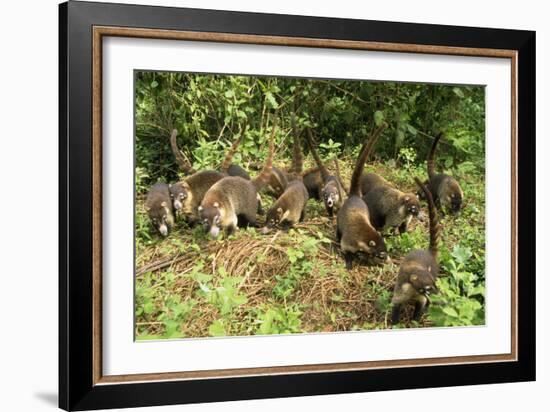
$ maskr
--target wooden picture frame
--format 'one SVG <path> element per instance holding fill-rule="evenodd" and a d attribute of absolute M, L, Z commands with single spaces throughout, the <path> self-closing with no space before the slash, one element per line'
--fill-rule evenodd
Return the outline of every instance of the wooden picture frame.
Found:
<path fill-rule="evenodd" d="M 59 335 L 59 406 L 67 410 L 77 410 L 327 394 L 535 380 L 535 32 L 522 31 L 279 15 L 82 2 L 72 2 L 60 4 L 59 48 L 60 52 L 59 82 L 60 86 L 60 162 Z M 102 376 L 101 272 L 102 244 L 102 162 L 102 39 L 107 36 L 326 48 L 490 57 L 510 59 L 512 66 L 512 106 L 510 110 L 512 137 L 511 179 L 512 183 L 512 237 L 511 352 L 507 354 L 441 358 L 236 369 L 135 375 Z"/>

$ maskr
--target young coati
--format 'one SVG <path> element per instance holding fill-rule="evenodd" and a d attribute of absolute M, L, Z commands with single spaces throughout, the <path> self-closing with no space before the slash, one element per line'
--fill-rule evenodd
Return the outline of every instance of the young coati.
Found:
<path fill-rule="evenodd" d="M 145 203 L 145 209 L 152 224 L 159 232 L 163 237 L 167 236 L 174 223 L 174 219 L 172 205 L 170 197 L 169 187 L 167 184 L 159 182 L 153 185 L 149 191 Z"/>
<path fill-rule="evenodd" d="M 287 175 L 290 181 L 282 194 L 268 211 L 266 219 L 266 226 L 269 228 L 280 226 L 286 231 L 295 224 L 304 220 L 306 205 L 309 198 L 307 190 L 302 180 L 303 157 L 300 140 L 300 136 L 295 127 L 293 127 L 294 131 L 292 165 Z M 293 126 L 295 121 L 293 115 Z"/>
<path fill-rule="evenodd" d="M 240 176 L 246 179 L 250 180 L 249 174 L 241 166 L 233 164 L 231 162 L 238 146 L 243 139 L 247 127 L 245 126 L 226 154 L 225 158 L 220 169 L 225 174 L 232 176 Z M 175 128 L 171 133 L 170 141 L 171 149 L 178 164 L 186 176 L 187 175 L 196 173 L 188 160 L 183 155 L 177 145 L 177 136 L 178 132 Z"/>
<path fill-rule="evenodd" d="M 320 194 L 320 190 L 323 186 L 323 181 L 319 167 L 315 167 L 307 170 L 302 175 L 304 184 L 308 191 L 309 197 L 318 200 L 322 200 L 322 195 Z M 338 160 L 334 158 L 334 163 L 335 167 L 336 175 L 346 195 L 349 193 L 349 190 L 346 188 L 340 175 L 339 168 Z"/>
<path fill-rule="evenodd" d="M 383 178 L 373 173 L 370 173 L 362 176 L 361 183 L 363 198 L 368 207 L 372 224 L 377 230 L 381 232 L 387 229 L 391 229 L 398 228 L 400 234 L 407 231 L 408 225 L 413 217 L 419 217 L 420 211 L 420 202 L 415 193 L 404 193 L 394 187 Z"/>
<path fill-rule="evenodd" d="M 351 269 L 354 255 L 361 252 L 366 254 L 379 260 L 386 260 L 388 257 L 385 244 L 382 237 L 376 230 L 371 223 L 368 207 L 361 197 L 360 178 L 363 172 L 365 162 L 378 138 L 387 125 L 383 124 L 377 128 L 371 136 L 365 143 L 362 148 L 359 155 L 352 175 L 349 196 L 344 203 L 338 212 L 337 217 L 337 239 L 340 243 L 345 259 L 347 270 Z"/>
<path fill-rule="evenodd" d="M 217 237 L 222 229 L 226 230 L 227 235 L 231 235 L 238 226 L 256 226 L 257 215 L 261 207 L 258 191 L 267 184 L 271 170 L 274 150 L 274 138 L 277 122 L 273 122 L 272 132 L 269 144 L 269 153 L 262 171 L 254 180 L 250 181 L 238 176 L 230 176 L 222 178 L 207 191 L 198 209 L 199 216 L 205 228 L 213 238 Z"/>
<path fill-rule="evenodd" d="M 238 146 L 243 137 L 246 130 L 246 125 L 241 131 L 240 135 L 233 143 L 228 151 L 220 168 L 221 172 L 210 170 L 196 172 L 182 181 L 169 186 L 175 212 L 182 214 L 191 225 L 195 224 L 198 220 L 198 214 L 197 209 L 201 202 L 205 194 L 211 186 L 219 180 L 228 175 L 229 175 L 232 167 L 235 174 L 249 180 L 248 174 L 241 168 L 244 174 L 239 172 L 239 166 L 230 164 Z M 178 131 L 174 130 L 171 137 L 171 142 L 174 153 L 177 158 L 177 152 L 181 157 L 180 162 L 183 157 L 180 152 L 175 141 L 176 132 Z"/>
<path fill-rule="evenodd" d="M 432 293 L 437 293 L 436 281 L 439 271 L 437 260 L 438 248 L 438 240 L 440 229 L 437 212 L 432 195 L 428 188 L 415 177 L 416 184 L 425 195 L 428 201 L 430 241 L 429 250 L 413 250 L 404 258 L 400 266 L 392 300 L 392 325 L 399 323 L 401 309 L 402 305 L 410 301 L 415 301 L 414 320 L 418 321 L 429 303 L 428 296 Z"/>
<path fill-rule="evenodd" d="M 345 192 L 338 177 L 331 174 L 323 163 L 318 154 L 313 141 L 312 131 L 308 127 L 307 140 L 311 152 L 319 168 L 322 179 L 322 186 L 319 186 L 319 195 L 323 200 L 327 212 L 330 217 L 332 217 L 334 213 L 338 211 L 345 199 Z"/>
<path fill-rule="evenodd" d="M 453 214 L 458 213 L 461 208 L 463 199 L 463 193 L 457 180 L 450 176 L 445 174 L 435 174 L 435 152 L 439 141 L 442 137 L 444 133 L 439 133 L 436 137 L 432 145 L 428 156 L 427 165 L 428 176 L 429 178 L 427 185 L 433 197 L 433 199 L 437 207 L 441 210 L 447 209 Z"/>

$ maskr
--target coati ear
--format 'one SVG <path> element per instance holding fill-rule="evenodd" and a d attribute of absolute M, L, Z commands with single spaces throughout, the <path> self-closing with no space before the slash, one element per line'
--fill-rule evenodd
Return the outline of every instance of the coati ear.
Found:
<path fill-rule="evenodd" d="M 277 208 L 277 213 L 280 214 L 283 212 L 283 209 L 280 207 Z"/>
<path fill-rule="evenodd" d="M 203 210 L 203 208 L 200 204 L 198 207 L 198 210 L 199 212 Z"/>
<path fill-rule="evenodd" d="M 161 204 L 161 208 L 162 206 L 163 208 L 167 206 L 167 204 L 164 200 Z"/>
<path fill-rule="evenodd" d="M 405 196 L 404 201 L 407 202 L 410 200 L 410 196 Z"/>
<path fill-rule="evenodd" d="M 414 274 L 410 276 L 410 280 L 412 281 L 416 281 L 418 280 L 418 276 Z"/>
<path fill-rule="evenodd" d="M 144 208 L 146 212 L 149 212 L 151 209 L 151 207 L 147 206 L 144 207 Z"/>
<path fill-rule="evenodd" d="M 370 245 L 368 246 L 374 247 L 376 244 L 374 240 L 370 240 L 368 244 Z"/>
<path fill-rule="evenodd" d="M 218 202 L 214 202 L 213 206 L 216 208 L 219 208 L 219 203 Z"/>

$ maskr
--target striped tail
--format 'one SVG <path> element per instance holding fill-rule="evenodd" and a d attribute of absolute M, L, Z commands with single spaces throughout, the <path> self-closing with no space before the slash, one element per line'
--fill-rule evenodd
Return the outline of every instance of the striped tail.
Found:
<path fill-rule="evenodd" d="M 439 238 L 441 230 L 441 226 L 439 220 L 438 213 L 431 193 L 425 185 L 416 177 L 414 179 L 416 183 L 420 189 L 425 195 L 428 202 L 429 218 L 429 222 L 430 240 L 429 249 L 434 259 L 437 259 Z"/>
<path fill-rule="evenodd" d="M 220 168 L 220 171 L 225 174 L 227 174 L 227 172 L 232 163 L 232 160 L 236 152 L 239 145 L 244 139 L 245 134 L 247 129 L 247 124 L 246 121 L 242 128 L 238 137 L 233 143 L 228 151 Z"/>
<path fill-rule="evenodd" d="M 321 173 L 321 176 L 324 183 L 330 177 L 330 173 L 323 163 L 316 149 L 315 150 L 315 145 L 311 128 L 307 129 L 306 139 L 312 155 L 314 158 L 318 166 Z"/>
<path fill-rule="evenodd" d="M 428 155 L 427 164 L 427 168 L 428 176 L 430 180 L 435 176 L 435 151 L 440 139 L 442 138 L 443 134 L 441 131 L 435 138 L 433 142 Z"/>
<path fill-rule="evenodd" d="M 267 158 L 263 168 L 259 175 L 252 181 L 257 191 L 259 191 L 268 184 L 270 176 L 272 171 L 272 167 L 274 151 L 274 138 L 277 127 L 277 118 L 275 114 L 272 126 L 272 130 L 269 143 L 269 150 Z"/>
<path fill-rule="evenodd" d="M 355 195 L 361 197 L 361 185 L 360 183 L 364 168 L 365 163 L 369 156 L 376 142 L 380 136 L 383 130 L 387 127 L 387 123 L 382 123 L 372 134 L 365 142 L 363 145 L 357 160 L 351 179 L 350 187 L 349 192 L 350 196 Z"/>
<path fill-rule="evenodd" d="M 170 141 L 171 149 L 174 155 L 176 161 L 182 170 L 186 175 L 191 174 L 195 172 L 188 160 L 183 156 L 177 145 L 177 140 L 176 140 L 178 133 L 177 129 L 173 129 L 170 137 Z"/>

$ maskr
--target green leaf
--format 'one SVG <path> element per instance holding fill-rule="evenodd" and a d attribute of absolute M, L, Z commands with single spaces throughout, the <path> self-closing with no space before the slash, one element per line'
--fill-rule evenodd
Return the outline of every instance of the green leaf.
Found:
<path fill-rule="evenodd" d="M 265 93 L 266 101 L 268 102 L 272 109 L 277 109 L 279 106 L 275 98 L 271 92 L 267 92 Z"/>
<path fill-rule="evenodd" d="M 454 308 L 450 307 L 443 307 L 442 310 L 444 313 L 450 316 L 458 318 L 458 316 L 459 316 L 457 312 Z"/>
<path fill-rule="evenodd" d="M 462 90 L 458 87 L 453 87 L 453 91 L 458 97 L 463 98 L 464 98 L 464 94 Z"/>
<path fill-rule="evenodd" d="M 235 94 L 233 90 L 229 89 L 231 90 L 227 90 L 224 95 L 225 95 L 226 98 L 230 98 L 234 97 Z"/>
<path fill-rule="evenodd" d="M 152 89 L 153 88 L 156 88 L 159 84 L 156 80 L 153 80 L 150 85 Z"/>
<path fill-rule="evenodd" d="M 376 111 L 374 114 L 374 121 L 376 126 L 380 126 L 384 120 L 385 116 L 383 112 L 381 111 Z"/>
<path fill-rule="evenodd" d="M 209 327 L 209 334 L 212 336 L 226 336 L 226 332 L 224 326 L 220 320 L 215 320 Z"/>

